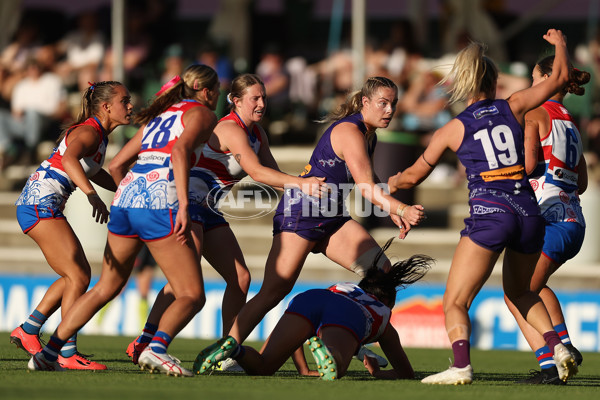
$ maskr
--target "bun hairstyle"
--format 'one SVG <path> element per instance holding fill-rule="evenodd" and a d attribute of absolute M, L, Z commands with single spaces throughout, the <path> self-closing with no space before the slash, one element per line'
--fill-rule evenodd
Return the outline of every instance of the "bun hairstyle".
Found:
<path fill-rule="evenodd" d="M 591 77 L 589 72 L 580 70 L 571 66 L 570 65 L 569 76 L 569 80 L 562 90 L 562 94 L 565 95 L 569 93 L 581 96 L 585 93 L 585 88 L 581 87 L 590 81 Z M 551 55 L 540 60 L 536 65 L 542 75 L 546 75 L 550 76 L 552 74 L 553 64 L 555 56 Z"/>
<path fill-rule="evenodd" d="M 136 114 L 135 123 L 142 125 L 147 123 L 173 105 L 185 99 L 193 99 L 197 100 L 198 92 L 206 88 L 211 89 L 215 88 L 218 83 L 218 75 L 211 67 L 201 64 L 193 64 L 185 69 L 180 78 L 176 76 L 161 88 L 149 106 Z"/>
<path fill-rule="evenodd" d="M 364 291 L 373 295 L 386 304 L 394 304 L 397 290 L 402 289 L 414 283 L 423 278 L 435 260 L 429 256 L 423 255 L 415 255 L 405 260 L 394 263 L 387 272 L 377 267 L 377 263 L 395 239 L 391 237 L 381 249 L 375 258 L 372 265 L 367 271 L 365 277 L 358 284 Z"/>

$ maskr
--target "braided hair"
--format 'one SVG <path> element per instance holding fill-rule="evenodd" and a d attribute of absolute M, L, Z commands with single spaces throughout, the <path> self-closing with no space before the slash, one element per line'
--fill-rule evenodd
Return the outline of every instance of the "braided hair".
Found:
<path fill-rule="evenodd" d="M 414 283 L 423 278 L 435 260 L 429 256 L 417 254 L 407 259 L 394 263 L 391 268 L 387 272 L 377 267 L 377 263 L 395 239 L 391 237 L 381 249 L 375 258 L 371 267 L 367 270 L 366 275 L 357 285 L 366 292 L 373 295 L 386 304 L 394 304 L 397 291 L 406 287 Z"/>

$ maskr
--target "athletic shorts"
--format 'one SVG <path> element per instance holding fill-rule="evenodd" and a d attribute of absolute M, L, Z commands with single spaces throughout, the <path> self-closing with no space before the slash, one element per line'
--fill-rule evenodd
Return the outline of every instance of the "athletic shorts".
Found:
<path fill-rule="evenodd" d="M 312 324 L 315 334 L 318 334 L 320 329 L 327 326 L 335 326 L 343 328 L 352 333 L 361 344 L 366 338 L 366 329 L 367 323 L 366 318 L 361 308 L 353 301 L 339 294 L 334 293 L 326 289 L 311 289 L 297 295 L 292 299 L 285 312 L 303 317 Z"/>
<path fill-rule="evenodd" d="M 38 222 L 45 219 L 64 219 L 66 218 L 61 211 L 38 205 L 18 205 L 16 212 L 17 220 L 23 232 L 26 233 L 38 224 Z"/>
<path fill-rule="evenodd" d="M 220 226 L 227 226 L 229 225 L 221 213 L 200 205 L 190 204 L 188 207 L 188 211 L 192 222 L 202 224 L 203 226 L 203 230 L 207 231 Z"/>
<path fill-rule="evenodd" d="M 539 216 L 531 216 L 525 217 L 510 213 L 490 213 L 473 215 L 465 219 L 465 227 L 461 232 L 461 236 L 468 236 L 472 241 L 485 248 L 498 253 L 502 252 L 505 248 L 509 248 L 515 251 L 526 254 L 532 254 L 541 250 L 544 243 L 544 231 L 545 221 L 543 217 Z"/>
<path fill-rule="evenodd" d="M 575 222 L 556 222 L 548 223 L 547 221 L 544 242 L 542 253 L 556 264 L 561 265 L 576 255 L 580 251 L 585 235 L 585 227 Z"/>
<path fill-rule="evenodd" d="M 174 229 L 177 210 L 169 209 L 162 209 L 158 210 L 138 208 L 124 208 L 111 206 L 110 213 L 110 219 L 108 223 L 108 231 L 115 235 L 126 237 L 137 237 L 144 241 L 150 241 L 162 239 L 169 236 L 173 233 Z"/>
<path fill-rule="evenodd" d="M 274 216 L 273 223 L 273 235 L 283 232 L 292 232 L 307 240 L 317 242 L 332 235 L 352 218 L 348 216 L 334 217 L 304 217 L 299 213 L 287 216 L 283 213 L 278 213 Z"/>

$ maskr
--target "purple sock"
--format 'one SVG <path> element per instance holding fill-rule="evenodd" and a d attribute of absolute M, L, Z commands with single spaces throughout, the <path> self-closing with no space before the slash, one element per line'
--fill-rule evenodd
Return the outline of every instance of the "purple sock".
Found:
<path fill-rule="evenodd" d="M 470 364 L 470 344 L 468 340 L 459 340 L 452 343 L 452 347 L 454 358 L 454 362 L 452 367 L 463 368 Z"/>
<path fill-rule="evenodd" d="M 561 344 L 562 343 L 560 338 L 555 330 L 551 330 L 543 334 L 544 339 L 548 345 L 549 349 L 554 353 L 554 348 L 557 344 Z"/>

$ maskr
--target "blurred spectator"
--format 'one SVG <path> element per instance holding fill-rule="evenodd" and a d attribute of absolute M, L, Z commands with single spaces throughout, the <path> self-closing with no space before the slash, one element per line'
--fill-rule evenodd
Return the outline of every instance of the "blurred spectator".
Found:
<path fill-rule="evenodd" d="M 320 113 L 325 114 L 335 109 L 344 102 L 346 97 L 353 87 L 353 66 L 351 50 L 347 46 L 333 52 L 321 61 L 311 65 L 311 67 L 316 73 L 318 78 L 319 100 L 319 105 Z"/>
<path fill-rule="evenodd" d="M 142 88 L 145 76 L 144 62 L 148 59 L 152 46 L 151 36 L 147 31 L 145 7 L 137 3 L 128 6 L 126 22 L 124 51 L 122 60 L 128 88 L 132 91 L 138 91 Z M 107 81 L 114 80 L 113 76 L 114 70 L 115 58 L 112 47 L 108 47 L 101 68 L 99 78 L 100 81 Z"/>
<path fill-rule="evenodd" d="M 415 41 L 411 24 L 407 21 L 400 21 L 391 26 L 387 40 L 383 43 L 382 48 L 389 55 L 385 61 L 385 67 L 392 80 L 397 83 L 401 91 L 407 90 L 409 83 L 409 77 L 413 72 L 415 68 L 423 57 L 417 46 Z"/>
<path fill-rule="evenodd" d="M 14 38 L 0 55 L 0 94 L 5 102 L 10 102 L 12 91 L 15 85 L 25 74 L 25 65 L 26 61 L 30 56 L 34 55 L 41 45 L 40 33 L 35 21 L 27 19 L 23 19 L 15 34 Z"/>
<path fill-rule="evenodd" d="M 96 14 L 92 11 L 87 11 L 78 16 L 77 21 L 77 28 L 67 33 L 57 44 L 58 56 L 64 56 L 64 61 L 58 63 L 56 71 L 61 77 L 67 87 L 75 87 L 77 91 L 81 92 L 89 86 L 87 82 L 96 82 L 98 79 L 98 70 L 103 58 L 106 44 L 104 35 L 99 28 Z"/>
<path fill-rule="evenodd" d="M 164 52 L 163 57 L 158 64 L 160 70 L 157 77 L 148 77 L 145 82 L 142 95 L 144 105 L 153 98 L 163 85 L 175 76 L 180 75 L 183 71 L 185 67 L 184 63 L 185 63 L 182 46 L 178 44 L 169 45 Z"/>
<path fill-rule="evenodd" d="M 283 119 L 286 114 L 290 112 L 290 99 L 289 95 L 290 83 L 290 76 L 285 67 L 285 60 L 278 46 L 272 44 L 266 46 L 256 67 L 256 74 L 260 76 L 264 83 L 269 104 L 267 114 L 271 121 Z"/>
<path fill-rule="evenodd" d="M 214 40 L 206 39 L 200 46 L 196 55 L 196 63 L 203 64 L 209 66 L 217 72 L 220 83 L 220 93 L 219 100 L 215 112 L 220 119 L 228 113 L 226 96 L 229 92 L 234 73 L 234 69 L 231 61 L 227 55 L 226 46 L 222 44 L 217 44 Z"/>
<path fill-rule="evenodd" d="M 401 123 L 404 130 L 417 133 L 422 137 L 422 145 L 426 146 L 433 131 L 441 127 L 449 121 L 453 117 L 447 107 L 448 97 L 444 87 L 437 85 L 443 77 L 435 71 L 427 70 L 423 70 L 419 75 L 412 79 L 410 85 L 398 103 L 397 112 L 401 113 Z"/>
<path fill-rule="evenodd" d="M 11 102 L 11 111 L 0 109 L 0 153 L 3 166 L 15 161 L 19 154 L 17 142 L 23 140 L 28 163 L 36 162 L 36 149 L 45 132 L 51 127 L 62 121 L 66 114 L 66 92 L 59 76 L 52 72 L 45 69 L 38 59 L 30 55 L 25 64 L 25 77 L 15 85 Z"/>

